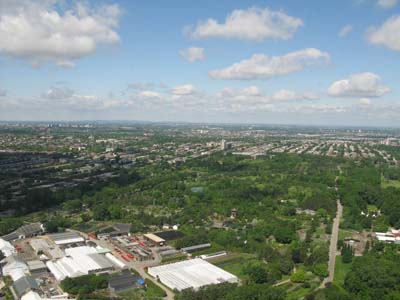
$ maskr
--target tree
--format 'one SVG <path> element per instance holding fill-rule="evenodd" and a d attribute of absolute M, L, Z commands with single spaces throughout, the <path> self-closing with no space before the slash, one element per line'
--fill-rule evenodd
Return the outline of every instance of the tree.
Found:
<path fill-rule="evenodd" d="M 258 284 L 266 283 L 268 280 L 268 274 L 266 268 L 261 265 L 257 264 L 255 265 L 251 264 L 244 268 L 244 273 L 248 275 L 251 282 Z"/>
<path fill-rule="evenodd" d="M 315 265 L 314 265 L 312 269 L 312 272 L 318 276 L 322 278 L 328 277 L 329 275 L 328 267 L 327 264 L 324 264 L 320 263 Z"/>
<path fill-rule="evenodd" d="M 275 239 L 280 243 L 287 244 L 291 242 L 294 236 L 294 234 L 292 230 L 287 226 L 280 226 L 275 229 L 274 234 Z"/>
<path fill-rule="evenodd" d="M 297 283 L 302 283 L 306 281 L 307 277 L 307 276 L 304 270 L 303 269 L 299 269 L 294 273 L 292 274 L 290 278 L 292 282 Z"/>
<path fill-rule="evenodd" d="M 354 252 L 351 246 L 350 245 L 344 244 L 341 250 L 342 262 L 345 263 L 351 263 L 354 255 Z"/>
<path fill-rule="evenodd" d="M 93 218 L 96 220 L 108 220 L 110 217 L 110 213 L 105 205 L 98 205 L 100 206 L 96 206 L 93 210 Z"/>

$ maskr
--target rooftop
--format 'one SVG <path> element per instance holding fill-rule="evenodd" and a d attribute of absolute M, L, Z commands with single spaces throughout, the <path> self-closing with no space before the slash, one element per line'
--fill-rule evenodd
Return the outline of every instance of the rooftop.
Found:
<path fill-rule="evenodd" d="M 147 270 L 152 277 L 157 278 L 164 284 L 173 290 L 175 289 L 181 291 L 188 288 L 192 288 L 196 290 L 203 286 L 222 283 L 225 282 L 238 282 L 238 278 L 234 275 L 227 272 L 197 257 L 196 259 L 188 260 L 150 268 Z"/>

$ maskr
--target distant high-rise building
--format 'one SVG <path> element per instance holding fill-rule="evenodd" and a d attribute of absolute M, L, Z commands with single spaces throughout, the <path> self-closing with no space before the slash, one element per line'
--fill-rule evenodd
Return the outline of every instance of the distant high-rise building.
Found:
<path fill-rule="evenodd" d="M 221 141 L 221 149 L 222 151 L 227 150 L 228 146 L 226 141 L 223 139 Z"/>

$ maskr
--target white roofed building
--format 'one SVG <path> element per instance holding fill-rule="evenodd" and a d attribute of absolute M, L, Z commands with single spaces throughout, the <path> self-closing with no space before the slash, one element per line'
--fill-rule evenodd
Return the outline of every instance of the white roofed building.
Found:
<path fill-rule="evenodd" d="M 3 268 L 2 270 L 3 276 L 11 276 L 13 280 L 14 281 L 15 281 L 29 273 L 29 269 L 26 263 L 18 259 L 18 258 L 14 256 L 10 256 L 6 258 L 6 264 Z"/>
<path fill-rule="evenodd" d="M 104 255 L 98 253 L 96 248 L 91 247 L 87 246 L 80 246 L 82 247 L 69 248 L 65 249 L 66 256 L 62 258 L 55 261 L 48 261 L 46 264 L 50 271 L 58 281 L 60 281 L 68 277 L 72 278 L 84 275 L 91 273 L 103 272 L 111 270 L 115 267 Z"/>
<path fill-rule="evenodd" d="M 224 283 L 225 282 L 236 283 L 240 280 L 236 276 L 210 263 L 199 258 L 149 268 L 148 273 L 153 277 L 160 281 L 165 285 L 173 290 L 181 291 L 185 289 L 192 288 L 195 290 L 207 285 Z"/>
<path fill-rule="evenodd" d="M 4 255 L 6 257 L 10 256 L 16 253 L 16 251 L 13 245 L 9 242 L 1 238 L 0 239 L 0 250 Z"/>

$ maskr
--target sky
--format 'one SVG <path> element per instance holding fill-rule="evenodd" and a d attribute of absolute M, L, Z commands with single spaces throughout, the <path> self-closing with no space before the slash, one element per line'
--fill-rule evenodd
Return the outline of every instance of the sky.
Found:
<path fill-rule="evenodd" d="M 0 0 L 0 120 L 35 121 L 122 120 L 176 122 L 249 123 L 316 125 L 384 126 L 400 127 L 400 0 L 282 0 L 278 1 L 216 0 L 191 1 L 85 0 Z"/>

